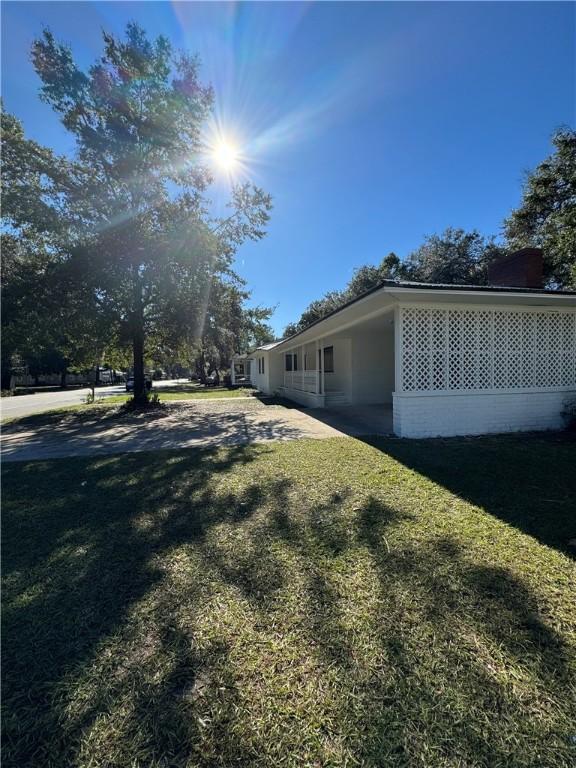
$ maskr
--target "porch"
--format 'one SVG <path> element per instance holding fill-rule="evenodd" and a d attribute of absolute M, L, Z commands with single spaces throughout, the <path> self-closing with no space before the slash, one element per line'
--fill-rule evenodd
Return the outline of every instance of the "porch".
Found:
<path fill-rule="evenodd" d="M 301 404 L 314 408 L 338 408 L 343 407 L 391 404 L 394 385 L 394 315 L 392 311 L 385 311 L 350 326 L 313 340 L 304 341 L 282 350 L 282 366 L 280 394 Z"/>
<path fill-rule="evenodd" d="M 251 385 L 252 363 L 253 362 L 251 357 L 240 356 L 232 357 L 231 364 L 231 380 L 232 386 L 246 386 Z"/>
<path fill-rule="evenodd" d="M 393 435 L 393 412 L 391 404 L 380 404 L 378 405 L 346 406 L 329 407 L 307 410 L 309 415 L 326 425 L 344 434 L 355 437 Z"/>

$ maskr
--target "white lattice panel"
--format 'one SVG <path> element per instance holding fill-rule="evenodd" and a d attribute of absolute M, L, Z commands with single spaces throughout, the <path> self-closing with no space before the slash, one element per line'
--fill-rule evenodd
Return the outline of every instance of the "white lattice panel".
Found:
<path fill-rule="evenodd" d="M 569 387 L 576 386 L 576 312 L 569 312 L 521 310 L 451 309 L 405 307 L 401 309 L 402 331 L 402 391 L 475 390 Z"/>

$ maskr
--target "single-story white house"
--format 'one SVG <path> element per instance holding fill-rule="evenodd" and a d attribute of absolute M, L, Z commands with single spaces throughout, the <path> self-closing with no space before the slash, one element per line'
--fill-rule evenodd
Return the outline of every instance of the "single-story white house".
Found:
<path fill-rule="evenodd" d="M 241 376 L 264 393 L 281 395 L 305 406 L 327 408 L 347 405 L 391 409 L 393 433 L 400 437 L 433 437 L 561 428 L 563 410 L 576 396 L 576 291 L 546 290 L 521 284 L 532 281 L 521 274 L 511 274 L 511 267 L 533 258 L 536 249 L 524 249 L 494 271 L 490 286 L 467 286 L 386 281 L 293 336 L 258 348 L 232 360 L 233 382 Z M 521 285 L 498 285 L 500 279 Z"/>

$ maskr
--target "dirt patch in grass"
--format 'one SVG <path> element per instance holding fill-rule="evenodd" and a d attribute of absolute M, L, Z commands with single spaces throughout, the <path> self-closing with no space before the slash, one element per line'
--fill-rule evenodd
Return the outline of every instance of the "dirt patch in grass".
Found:
<path fill-rule="evenodd" d="M 576 491 L 574 443 L 544 438 L 508 437 L 445 441 L 380 440 L 370 445 L 348 438 L 240 447 L 9 464 L 4 467 L 4 765 L 9 766 L 276 766 L 565 767 L 573 763 L 576 707 L 574 680 L 574 564 L 566 544 Z"/>

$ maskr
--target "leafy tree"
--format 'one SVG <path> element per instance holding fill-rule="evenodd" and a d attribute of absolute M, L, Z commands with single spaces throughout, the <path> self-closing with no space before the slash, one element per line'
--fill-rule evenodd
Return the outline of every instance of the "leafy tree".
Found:
<path fill-rule="evenodd" d="M 345 291 L 345 300 L 348 301 L 359 296 L 381 284 L 385 280 L 402 278 L 402 263 L 395 253 L 391 252 L 383 259 L 379 265 L 367 265 L 357 268 Z"/>
<path fill-rule="evenodd" d="M 270 198 L 260 189 L 245 185 L 233 191 L 228 218 L 210 218 L 205 192 L 212 178 L 200 162 L 202 152 L 201 129 L 212 107 L 213 91 L 199 84 L 197 59 L 185 53 L 176 54 L 164 36 L 151 42 L 137 23 L 128 24 L 124 41 L 104 32 L 104 54 L 86 73 L 77 66 L 68 47 L 57 43 L 49 30 L 32 45 L 33 64 L 42 82 L 41 97 L 59 113 L 63 124 L 76 138 L 77 156 L 60 202 L 70 235 L 70 261 L 120 328 L 120 336 L 130 340 L 134 357 L 135 401 L 145 402 L 144 367 L 146 338 L 173 346 L 184 341 L 192 345 L 203 322 L 203 312 L 215 281 L 228 273 L 235 250 L 246 238 L 261 239 L 271 206 Z"/>
<path fill-rule="evenodd" d="M 70 367 L 86 369 L 98 362 L 111 332 L 110 325 L 102 306 L 98 305 L 94 293 L 69 272 L 67 263 L 59 261 L 42 240 L 26 234 L 5 232 L 2 236 L 2 389 L 9 388 L 12 372 L 12 361 L 17 358 L 20 366 L 25 365 L 33 376 L 43 373 L 60 373 L 63 385 Z"/>
<path fill-rule="evenodd" d="M 284 334 L 285 337 L 296 333 L 321 319 L 345 303 L 344 292 L 334 291 L 326 293 L 323 298 L 313 301 L 303 312 L 298 322 L 286 328 Z"/>
<path fill-rule="evenodd" d="M 305 328 L 346 303 L 375 288 L 387 279 L 458 284 L 485 284 L 487 280 L 487 267 L 490 261 L 503 254 L 505 250 L 496 244 L 493 239 L 486 239 L 476 231 L 466 232 L 461 229 L 448 228 L 440 235 L 434 235 L 427 237 L 422 245 L 402 261 L 393 253 L 388 254 L 379 265 L 366 265 L 356 269 L 351 280 L 343 291 L 328 292 L 322 299 L 312 302 L 302 314 L 299 321 L 288 325 L 285 329 L 284 335 L 289 336 Z"/>
<path fill-rule="evenodd" d="M 2 110 L 1 121 L 2 155 L 1 173 L 2 195 L 2 219 L 5 230 L 18 233 L 20 237 L 36 238 L 42 241 L 35 243 L 45 249 L 48 244 L 56 245 L 65 225 L 59 205 L 59 197 L 64 191 L 71 166 L 65 159 L 59 158 L 48 149 L 25 137 L 22 125 L 16 117 Z"/>
<path fill-rule="evenodd" d="M 394 253 L 389 253 L 379 265 L 366 265 L 356 269 L 351 280 L 343 291 L 330 291 L 322 298 L 311 303 L 303 312 L 298 322 L 288 324 L 284 330 L 284 338 L 293 335 L 319 320 L 349 301 L 376 287 L 387 279 L 396 279 L 402 275 L 402 264 Z"/>
<path fill-rule="evenodd" d="M 234 280 L 220 281 L 215 284 L 210 296 L 210 304 L 205 312 L 202 332 L 192 350 L 192 364 L 202 381 L 207 374 L 219 371 L 227 367 L 233 354 L 239 351 L 243 352 L 274 339 L 273 333 L 267 321 L 272 313 L 272 309 L 261 307 L 245 308 L 244 304 L 250 295 L 243 287 L 243 282 L 234 275 Z"/>
<path fill-rule="evenodd" d="M 292 322 L 285 326 L 283 334 L 283 338 L 288 338 L 298 333 L 300 329 L 298 323 Z"/>
<path fill-rule="evenodd" d="M 25 137 L 21 124 L 13 115 L 3 112 L 2 117 L 2 292 L 2 388 L 8 388 L 11 378 L 11 361 L 16 358 L 33 373 L 60 372 L 64 382 L 68 366 L 91 367 L 97 359 L 97 352 L 110 337 L 111 325 L 103 317 L 103 308 L 81 274 L 75 274 L 73 265 L 67 257 L 70 244 L 70 222 L 65 215 L 66 209 L 62 202 L 77 176 L 77 170 L 72 163 Z"/>
<path fill-rule="evenodd" d="M 491 239 L 487 239 L 475 230 L 468 232 L 462 229 L 448 228 L 440 235 L 433 235 L 426 237 L 424 243 L 408 256 L 402 267 L 403 278 L 422 282 L 469 285 L 474 284 L 479 285 L 487 283 L 487 267 L 490 261 L 504 254 L 504 250 Z"/>
<path fill-rule="evenodd" d="M 504 230 L 510 248 L 515 249 L 530 246 L 543 248 L 544 275 L 551 285 L 576 287 L 576 130 L 563 127 L 553 135 L 554 152 L 526 176 L 521 205 L 505 220 Z"/>

